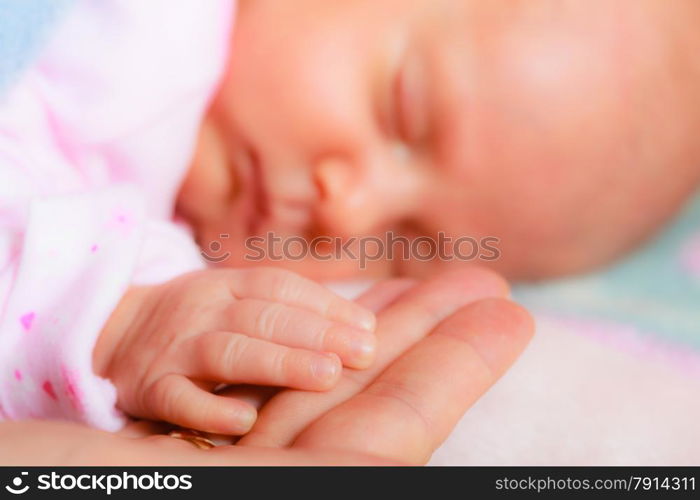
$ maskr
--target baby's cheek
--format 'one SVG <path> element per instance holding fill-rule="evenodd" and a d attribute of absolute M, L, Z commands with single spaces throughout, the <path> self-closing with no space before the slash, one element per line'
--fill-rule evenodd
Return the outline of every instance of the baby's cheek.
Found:
<path fill-rule="evenodd" d="M 225 143 L 222 139 L 225 130 L 221 129 L 221 125 L 207 117 L 201 127 L 195 155 L 186 176 L 177 198 L 178 211 L 191 223 L 211 220 L 218 217 L 224 212 L 228 195 L 233 191 L 235 179 L 232 173 L 227 156 Z"/>

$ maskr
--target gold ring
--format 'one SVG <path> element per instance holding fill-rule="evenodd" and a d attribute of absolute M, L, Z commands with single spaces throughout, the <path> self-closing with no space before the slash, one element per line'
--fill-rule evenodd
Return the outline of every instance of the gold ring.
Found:
<path fill-rule="evenodd" d="M 187 429 L 176 429 L 167 434 L 173 438 L 183 440 L 188 442 L 200 449 L 206 450 L 211 449 L 216 447 L 216 444 L 201 433 L 195 430 Z"/>

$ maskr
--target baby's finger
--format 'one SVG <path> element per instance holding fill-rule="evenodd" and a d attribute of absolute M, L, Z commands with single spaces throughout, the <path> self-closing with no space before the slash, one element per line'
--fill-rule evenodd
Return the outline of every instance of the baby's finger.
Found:
<path fill-rule="evenodd" d="M 184 427 L 215 434 L 240 435 L 247 433 L 252 427 L 257 417 L 257 413 L 254 407 L 247 403 L 238 400 L 215 395 L 202 389 L 186 377 L 176 374 L 168 374 L 154 383 L 147 398 L 150 411 L 153 417 Z"/>
<path fill-rule="evenodd" d="M 329 320 L 319 314 L 303 309 L 275 302 L 250 299 L 244 299 L 233 303 L 226 313 L 225 324 L 220 325 L 222 329 L 244 333 L 245 335 L 285 346 L 320 351 L 337 353 L 345 366 L 358 369 L 368 368 L 374 360 L 376 348 L 376 338 L 373 333 Z"/>
<path fill-rule="evenodd" d="M 342 365 L 337 355 L 287 347 L 239 334 L 227 332 L 210 332 L 197 338 L 195 356 L 188 352 L 191 366 L 191 376 L 219 383 L 275 386 L 314 391 L 325 391 L 335 386 L 341 375 Z"/>
<path fill-rule="evenodd" d="M 283 391 L 274 397 L 262 408 L 254 429 L 238 443 L 254 446 L 287 446 L 294 442 L 299 433 L 313 421 L 359 392 L 377 377 L 408 348 L 429 334 L 442 321 L 465 305 L 487 297 L 502 297 L 508 294 L 508 284 L 500 277 L 492 272 L 479 268 L 467 268 L 447 273 L 417 285 L 401 295 L 379 315 L 377 335 L 380 343 L 377 358 L 369 370 L 357 371 L 346 371 L 337 388 L 327 393 L 307 394 L 290 391 Z"/>
<path fill-rule="evenodd" d="M 368 331 L 374 331 L 376 320 L 374 314 L 366 308 L 351 301 L 341 298 L 324 286 L 289 271 L 272 268 L 251 268 L 253 269 L 236 270 L 236 278 L 231 280 L 231 291 L 236 297 L 258 299 L 284 303 L 288 305 L 300 307 L 320 314 L 330 320 L 343 322 Z"/>

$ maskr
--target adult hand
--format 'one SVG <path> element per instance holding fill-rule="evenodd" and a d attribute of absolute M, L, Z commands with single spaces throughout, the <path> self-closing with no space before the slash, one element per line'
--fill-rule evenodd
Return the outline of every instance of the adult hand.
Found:
<path fill-rule="evenodd" d="M 0 425 L 0 464 L 47 465 L 280 465 L 343 464 L 424 463 L 447 435 L 467 408 L 479 398 L 515 360 L 532 335 L 533 326 L 530 316 L 521 308 L 501 297 L 507 295 L 507 287 L 501 278 L 477 268 L 453 272 L 417 285 L 403 281 L 388 282 L 376 287 L 360 300 L 378 312 L 379 357 L 375 366 L 367 371 L 348 371 L 337 388 L 327 393 L 284 391 L 276 395 L 262 408 L 259 420 L 252 432 L 237 445 L 202 451 L 186 442 L 161 435 L 142 436 L 153 433 L 153 429 L 131 428 L 123 435 L 113 435 L 70 424 L 50 422 L 7 422 Z"/>

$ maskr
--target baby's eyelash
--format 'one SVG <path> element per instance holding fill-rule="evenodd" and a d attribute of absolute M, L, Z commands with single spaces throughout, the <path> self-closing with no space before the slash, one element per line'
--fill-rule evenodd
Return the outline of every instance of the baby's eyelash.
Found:
<path fill-rule="evenodd" d="M 398 70 L 392 87 L 392 118 L 395 122 L 396 132 L 396 137 L 413 146 L 418 146 L 425 140 L 428 134 L 427 100 L 425 82 L 425 72 L 423 64 L 415 53 L 407 57 Z"/>
<path fill-rule="evenodd" d="M 379 104 L 377 110 L 377 118 L 381 129 L 388 139 L 395 140 L 400 137 L 399 121 L 399 114 L 396 90 L 398 72 L 389 76 L 387 83 L 382 90 L 378 100 Z"/>
<path fill-rule="evenodd" d="M 405 84 L 404 80 L 405 74 L 405 65 L 402 64 L 394 77 L 391 92 L 391 115 L 392 131 L 395 137 L 404 140 L 408 140 L 406 123 L 407 116 L 405 93 Z"/>

